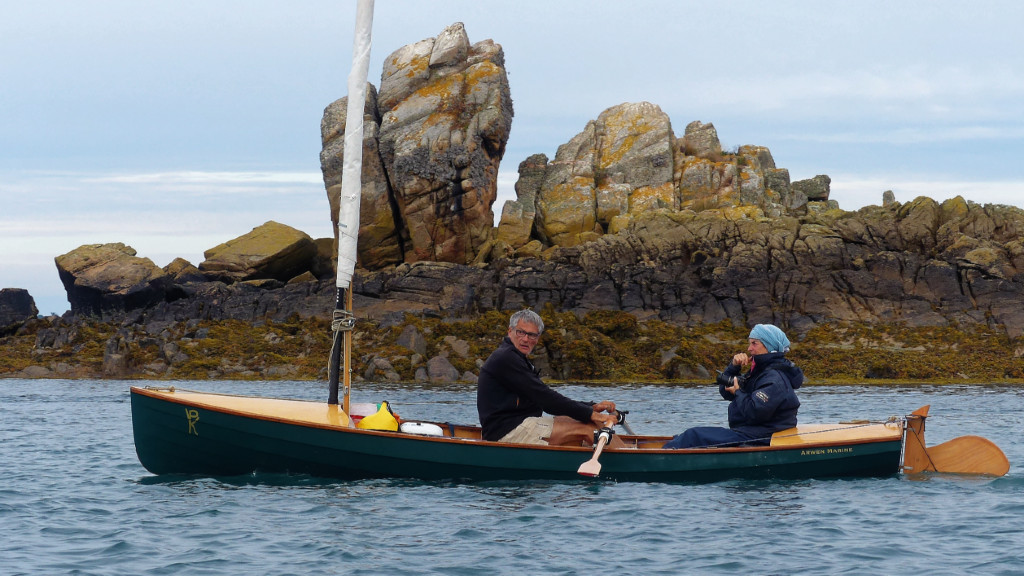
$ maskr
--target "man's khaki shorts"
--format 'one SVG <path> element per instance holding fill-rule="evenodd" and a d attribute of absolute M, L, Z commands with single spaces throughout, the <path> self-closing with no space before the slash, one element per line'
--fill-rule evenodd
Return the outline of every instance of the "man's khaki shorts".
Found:
<path fill-rule="evenodd" d="M 518 443 L 527 444 L 548 445 L 548 439 L 552 434 L 554 419 L 549 416 L 543 416 L 541 417 L 528 417 L 519 425 L 499 440 L 499 442 L 508 443 Z"/>

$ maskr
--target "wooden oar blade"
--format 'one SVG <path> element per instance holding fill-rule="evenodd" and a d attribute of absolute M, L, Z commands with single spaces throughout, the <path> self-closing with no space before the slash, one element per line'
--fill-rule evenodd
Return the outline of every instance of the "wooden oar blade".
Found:
<path fill-rule="evenodd" d="M 926 449 L 929 458 L 936 471 L 941 473 L 974 474 L 996 476 L 1004 476 L 1009 470 L 1009 462 L 1002 450 L 994 443 L 983 437 L 970 435 L 954 438 L 948 441 Z"/>
<path fill-rule="evenodd" d="M 578 470 L 578 474 L 591 477 L 596 477 L 599 475 L 601 468 L 601 463 L 594 459 L 591 459 L 581 465 Z"/>
<path fill-rule="evenodd" d="M 595 477 L 599 475 L 601 469 L 601 465 L 598 459 L 603 449 L 610 437 L 610 433 L 602 433 L 600 436 L 591 459 L 583 463 L 578 469 L 578 474 L 586 476 Z"/>

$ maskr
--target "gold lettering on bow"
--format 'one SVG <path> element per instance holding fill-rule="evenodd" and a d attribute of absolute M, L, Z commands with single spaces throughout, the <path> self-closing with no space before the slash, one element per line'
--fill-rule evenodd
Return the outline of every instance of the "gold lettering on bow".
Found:
<path fill-rule="evenodd" d="M 188 435 L 198 435 L 195 424 L 199 421 L 199 416 L 198 411 L 194 409 L 190 409 L 186 408 L 185 410 L 188 423 Z"/>

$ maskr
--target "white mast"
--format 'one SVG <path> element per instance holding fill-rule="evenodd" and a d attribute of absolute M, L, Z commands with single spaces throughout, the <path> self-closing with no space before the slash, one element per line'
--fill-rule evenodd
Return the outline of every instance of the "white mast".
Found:
<path fill-rule="evenodd" d="M 338 247 L 337 288 L 348 289 L 354 272 L 357 256 L 357 240 L 360 217 L 363 123 L 368 70 L 370 54 L 374 0 L 358 0 L 352 66 L 348 79 L 348 96 L 344 142 L 344 157 L 338 226 Z"/>
<path fill-rule="evenodd" d="M 374 0 L 358 0 L 353 47 L 353 63 L 348 79 L 348 97 L 344 141 L 342 183 L 340 194 L 338 226 L 337 296 L 332 325 L 334 331 L 332 348 L 329 361 L 329 404 L 338 404 L 339 363 L 343 354 L 343 399 L 342 408 L 347 415 L 350 411 L 350 401 L 352 330 L 354 325 L 351 285 L 357 259 L 358 230 L 360 222 L 363 122 L 366 94 L 366 86 L 370 54 L 373 8 Z"/>

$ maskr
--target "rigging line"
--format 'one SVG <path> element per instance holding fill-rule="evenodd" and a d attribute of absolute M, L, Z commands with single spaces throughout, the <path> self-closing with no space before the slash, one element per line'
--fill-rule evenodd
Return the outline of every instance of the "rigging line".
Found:
<path fill-rule="evenodd" d="M 926 458 L 931 469 L 938 472 L 938 469 L 932 460 L 931 455 L 928 451 L 926 446 L 923 440 L 920 436 L 918 432 L 909 426 L 904 429 L 909 430 L 913 433 L 915 440 L 919 445 Z M 924 470 L 927 471 L 927 468 Z"/>
<path fill-rule="evenodd" d="M 333 352 L 341 345 L 342 341 L 341 336 L 343 332 L 352 331 L 355 325 L 355 318 L 354 313 L 348 310 L 336 308 L 333 312 L 331 326 L 334 336 L 332 339 L 331 353 L 329 355 L 328 370 L 335 366 L 335 358 L 341 357 Z"/>
<path fill-rule="evenodd" d="M 827 429 L 803 432 L 798 432 L 779 436 L 776 438 L 787 438 L 799 436 L 807 436 L 824 433 L 847 430 L 881 424 L 894 424 L 904 419 L 901 419 L 894 416 L 884 421 L 866 421 L 853 425 L 846 425 Z M 735 446 L 741 446 L 747 443 L 768 440 L 769 442 L 775 437 L 773 432 L 771 435 L 755 438 L 740 442 L 730 442 L 707 445 L 701 448 L 715 448 Z"/>
<path fill-rule="evenodd" d="M 843 425 L 833 428 L 812 431 L 800 432 L 778 436 L 778 438 L 785 438 L 797 436 L 803 436 L 854 429 L 857 428 L 878 425 L 893 424 L 900 420 L 892 417 L 885 421 L 859 421 L 855 424 L 849 425 Z M 772 435 L 761 439 L 771 439 L 774 435 Z"/>
<path fill-rule="evenodd" d="M 342 332 L 334 329 L 332 323 L 332 330 L 334 330 L 334 336 L 332 339 L 332 344 L 329 356 L 328 357 L 328 370 L 335 365 L 335 356 L 334 352 L 338 347 L 341 341 L 341 336 Z"/>

